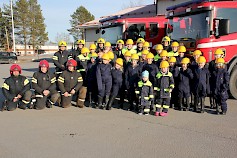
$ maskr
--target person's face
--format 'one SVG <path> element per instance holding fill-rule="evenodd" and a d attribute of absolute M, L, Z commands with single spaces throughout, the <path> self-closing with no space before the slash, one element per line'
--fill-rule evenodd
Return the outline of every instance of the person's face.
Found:
<path fill-rule="evenodd" d="M 182 57 L 184 57 L 184 53 L 183 52 L 179 52 L 179 56 Z"/>
<path fill-rule="evenodd" d="M 127 62 L 130 61 L 131 57 L 127 56 L 125 56 L 125 59 Z"/>
<path fill-rule="evenodd" d="M 104 53 L 102 52 L 98 52 L 98 57 L 101 58 L 102 58 L 102 57 Z"/>
<path fill-rule="evenodd" d="M 94 53 L 95 51 L 95 49 L 90 49 L 90 53 Z"/>
<path fill-rule="evenodd" d="M 43 66 L 41 67 L 40 68 L 42 73 L 46 73 L 48 71 L 47 67 Z"/>
<path fill-rule="evenodd" d="M 137 65 L 138 60 L 132 60 L 132 64 L 133 66 Z"/>
<path fill-rule="evenodd" d="M 121 43 L 117 44 L 117 48 L 120 49 L 124 48 L 123 47 L 123 44 L 119 44 Z"/>
<path fill-rule="evenodd" d="M 158 50 L 157 51 L 157 52 L 159 55 L 162 51 L 162 49 Z"/>
<path fill-rule="evenodd" d="M 147 63 L 150 64 L 152 64 L 153 60 L 154 59 L 150 58 L 148 60 L 147 58 Z"/>
<path fill-rule="evenodd" d="M 61 46 L 58 48 L 62 51 L 66 50 L 66 47 L 65 46 Z"/>
<path fill-rule="evenodd" d="M 166 60 L 167 58 L 168 57 L 164 56 L 160 58 L 163 60 Z"/>
<path fill-rule="evenodd" d="M 132 49 L 133 44 L 132 46 L 132 44 L 128 44 L 127 47 L 128 49 Z"/>
<path fill-rule="evenodd" d="M 104 44 L 103 43 L 99 43 L 98 47 L 99 45 L 99 48 L 103 48 L 104 46 Z"/>
<path fill-rule="evenodd" d="M 215 59 L 221 58 L 221 56 L 222 55 L 219 54 L 215 55 Z"/>
<path fill-rule="evenodd" d="M 19 74 L 19 71 L 13 71 L 13 75 L 15 76 L 19 76 L 20 72 Z"/>
<path fill-rule="evenodd" d="M 103 63 L 106 64 L 110 63 L 109 62 L 109 60 L 107 60 L 103 59 Z"/>
<path fill-rule="evenodd" d="M 178 47 L 174 46 L 176 47 L 172 47 L 172 49 L 175 53 L 176 52 L 178 51 Z"/>
<path fill-rule="evenodd" d="M 145 83 L 148 79 L 148 77 L 144 77 L 142 78 Z"/>
<path fill-rule="evenodd" d="M 205 63 L 199 63 L 198 62 L 199 68 L 203 68 L 205 65 Z"/>
<path fill-rule="evenodd" d="M 116 69 L 121 69 L 121 65 L 120 65 L 116 63 L 115 66 Z"/>
<path fill-rule="evenodd" d="M 216 66 L 218 69 L 223 68 L 224 64 L 222 63 L 216 63 Z"/>
<path fill-rule="evenodd" d="M 162 73 L 167 73 L 168 72 L 168 68 L 161 68 Z"/>
<path fill-rule="evenodd" d="M 137 47 L 138 45 L 138 48 L 142 48 L 143 47 L 143 43 L 139 42 L 141 43 L 138 43 Z"/>
<path fill-rule="evenodd" d="M 172 62 L 168 64 L 171 66 L 172 67 L 176 64 Z"/>
<path fill-rule="evenodd" d="M 169 42 L 167 41 L 162 42 L 164 43 L 164 46 L 169 46 Z"/>
<path fill-rule="evenodd" d="M 80 49 L 81 49 L 85 46 L 83 44 L 79 44 L 76 46 Z"/>
<path fill-rule="evenodd" d="M 187 69 L 187 64 L 181 64 L 181 65 L 183 69 Z"/>
<path fill-rule="evenodd" d="M 201 56 L 199 55 L 194 55 L 195 62 L 196 60 L 197 62 L 197 59 Z"/>
<path fill-rule="evenodd" d="M 143 47 L 143 50 L 149 50 L 149 47 Z"/>
<path fill-rule="evenodd" d="M 142 54 L 142 59 L 145 60 L 146 60 L 146 56 L 148 55 Z"/>
<path fill-rule="evenodd" d="M 74 66 L 68 66 L 68 70 L 72 72 L 73 70 L 74 72 Z"/>
<path fill-rule="evenodd" d="M 110 47 L 105 47 L 105 50 L 108 51 L 112 48 Z"/>
<path fill-rule="evenodd" d="M 96 60 L 96 58 L 92 57 L 91 56 L 91 61 L 93 64 Z"/>

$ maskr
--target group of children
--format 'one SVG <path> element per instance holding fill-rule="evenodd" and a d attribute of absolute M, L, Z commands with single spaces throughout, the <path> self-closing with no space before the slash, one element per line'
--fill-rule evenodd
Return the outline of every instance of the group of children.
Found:
<path fill-rule="evenodd" d="M 87 98 L 90 107 L 96 101 L 95 108 L 98 108 L 110 110 L 116 97 L 120 96 L 119 108 L 123 108 L 125 98 L 127 98 L 129 103 L 129 110 L 133 110 L 142 115 L 154 114 L 156 116 L 166 116 L 170 107 L 178 108 L 180 110 L 191 110 L 190 105 L 193 105 L 193 110 L 197 112 L 204 112 L 204 104 L 205 98 L 209 95 L 214 101 L 217 114 L 220 114 L 219 107 L 221 105 L 221 114 L 226 114 L 227 107 L 229 75 L 225 67 L 225 62 L 223 58 L 223 52 L 220 48 L 215 51 L 215 59 L 206 65 L 206 60 L 200 50 L 195 50 L 190 58 L 185 57 L 186 48 L 177 42 L 170 43 L 170 38 L 166 36 L 162 39 L 162 43 L 155 46 L 156 53 L 153 53 L 149 51 L 150 44 L 140 37 L 136 42 L 137 48 L 133 49 L 134 40 L 130 39 L 126 40 L 126 48 L 123 40 L 117 40 L 116 49 L 112 50 L 110 42 L 106 42 L 102 37 L 97 40 L 97 46 L 92 44 L 86 49 L 84 40 L 78 40 L 76 50 L 69 53 L 66 49 L 67 44 L 63 41 L 59 41 L 59 51 L 54 54 L 53 59 L 55 70 L 54 74 L 48 71 L 49 67 L 48 63 L 45 59 L 39 63 L 39 71 L 34 73 L 32 81 L 32 87 L 35 91 L 36 104 L 30 105 L 30 90 L 29 81 L 20 75 L 21 69 L 18 65 L 12 65 L 10 72 L 11 76 L 5 81 L 2 89 L 6 99 L 5 104 L 8 111 L 14 109 L 18 106 L 24 109 L 29 105 L 30 108 L 42 109 L 45 107 L 51 107 L 57 102 L 64 108 L 69 107 L 74 96 L 76 96 L 77 106 L 82 108 Z M 22 86 L 16 90 L 12 87 L 19 83 L 19 75 L 21 79 Z M 21 91 L 22 87 L 28 86 L 25 91 Z"/>

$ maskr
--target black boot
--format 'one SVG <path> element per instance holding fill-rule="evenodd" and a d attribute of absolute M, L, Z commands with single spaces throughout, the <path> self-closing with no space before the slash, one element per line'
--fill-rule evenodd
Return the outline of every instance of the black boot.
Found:
<path fill-rule="evenodd" d="M 105 106 L 104 104 L 103 109 L 106 109 L 107 106 L 109 101 L 109 96 L 108 94 L 105 98 Z"/>
<path fill-rule="evenodd" d="M 204 109 L 205 103 L 204 105 L 205 99 L 205 97 L 201 97 L 201 113 L 204 113 Z"/>
<path fill-rule="evenodd" d="M 95 104 L 95 107 L 96 109 L 102 107 L 103 97 L 98 96 L 98 104 Z"/>
<path fill-rule="evenodd" d="M 88 95 L 89 103 L 88 107 L 91 107 L 92 105 L 92 92 L 89 92 Z"/>
<path fill-rule="evenodd" d="M 195 97 L 194 100 L 194 112 L 199 112 L 198 106 L 199 102 L 199 98 L 197 97 Z"/>
<path fill-rule="evenodd" d="M 2 111 L 7 110 L 7 104 L 6 100 L 5 100 L 2 105 L 1 109 L 0 110 Z"/>
<path fill-rule="evenodd" d="M 219 115 L 220 113 L 219 109 L 219 105 L 217 103 L 216 106 L 216 114 Z"/>
<path fill-rule="evenodd" d="M 111 96 L 106 108 L 106 110 L 111 110 L 111 108 L 116 97 L 115 96 Z"/>
<path fill-rule="evenodd" d="M 190 97 L 187 97 L 186 100 L 187 111 L 191 110 L 190 109 Z"/>
<path fill-rule="evenodd" d="M 179 97 L 179 110 L 182 111 L 183 111 L 183 98 L 181 97 Z"/>

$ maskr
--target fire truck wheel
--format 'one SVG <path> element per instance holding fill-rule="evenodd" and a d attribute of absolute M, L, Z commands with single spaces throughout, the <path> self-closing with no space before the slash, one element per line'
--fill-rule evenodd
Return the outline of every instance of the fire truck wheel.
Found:
<path fill-rule="evenodd" d="M 230 92 L 233 97 L 233 98 L 237 99 L 237 66 L 235 66 L 231 73 L 230 80 L 230 85 L 229 83 L 230 87 Z"/>

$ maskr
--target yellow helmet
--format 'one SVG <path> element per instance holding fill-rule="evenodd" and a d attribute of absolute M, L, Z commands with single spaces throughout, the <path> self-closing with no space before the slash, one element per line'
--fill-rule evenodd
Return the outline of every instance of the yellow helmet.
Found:
<path fill-rule="evenodd" d="M 153 53 L 148 53 L 146 57 L 148 59 L 153 59 L 154 57 Z"/>
<path fill-rule="evenodd" d="M 102 57 L 103 60 L 110 60 L 109 55 L 108 53 L 104 53 Z"/>
<path fill-rule="evenodd" d="M 163 50 L 163 45 L 162 44 L 158 44 L 157 46 L 156 44 L 155 50 Z"/>
<path fill-rule="evenodd" d="M 169 42 L 172 40 L 167 36 L 166 36 L 162 38 L 162 42 L 166 41 Z"/>
<path fill-rule="evenodd" d="M 98 45 L 99 43 L 103 43 L 104 45 L 105 41 L 103 38 L 99 38 L 97 41 Z"/>
<path fill-rule="evenodd" d="M 94 50 L 96 49 L 96 45 L 95 44 L 91 44 L 89 48 L 91 51 L 91 49 Z"/>
<path fill-rule="evenodd" d="M 138 54 L 132 54 L 131 59 L 134 60 L 139 60 L 139 58 Z"/>
<path fill-rule="evenodd" d="M 206 60 L 204 56 L 200 56 L 197 61 L 199 63 L 206 63 Z"/>
<path fill-rule="evenodd" d="M 98 57 L 98 54 L 94 52 L 91 54 L 91 57 L 96 58 L 94 57 Z"/>
<path fill-rule="evenodd" d="M 126 51 L 124 55 L 126 57 L 131 57 L 132 55 L 130 51 Z"/>
<path fill-rule="evenodd" d="M 186 57 L 181 60 L 181 64 L 189 64 L 190 63 L 190 59 Z"/>
<path fill-rule="evenodd" d="M 142 55 L 146 55 L 150 52 L 147 50 L 143 50 L 142 53 Z"/>
<path fill-rule="evenodd" d="M 124 41 L 120 39 L 120 40 L 117 41 L 116 44 L 123 44 L 124 46 Z"/>
<path fill-rule="evenodd" d="M 193 57 L 195 55 L 201 55 L 203 53 L 199 50 L 195 50 L 193 53 Z"/>
<path fill-rule="evenodd" d="M 134 43 L 132 39 L 128 39 L 126 42 L 127 45 L 131 45 L 129 44 L 133 45 L 133 43 Z"/>
<path fill-rule="evenodd" d="M 174 47 L 179 47 L 179 43 L 175 41 L 176 42 L 172 42 L 171 46 Z"/>
<path fill-rule="evenodd" d="M 111 43 L 109 42 L 105 42 L 105 47 L 111 47 Z"/>
<path fill-rule="evenodd" d="M 214 54 L 217 55 L 223 55 L 224 53 L 222 49 L 218 48 L 218 50 L 217 48 Z"/>
<path fill-rule="evenodd" d="M 163 57 L 168 56 L 168 52 L 166 50 L 162 50 L 161 54 L 160 52 L 160 57 Z"/>
<path fill-rule="evenodd" d="M 67 44 L 65 41 L 60 41 L 58 44 L 59 47 L 61 47 L 65 46 L 66 48 Z"/>
<path fill-rule="evenodd" d="M 140 43 L 144 43 L 146 41 L 142 38 L 138 38 L 136 42 L 137 44 Z"/>
<path fill-rule="evenodd" d="M 166 61 L 162 61 L 160 64 L 160 68 L 168 68 L 169 67 L 169 63 Z"/>
<path fill-rule="evenodd" d="M 170 57 L 169 59 L 169 63 L 176 63 L 176 57 Z"/>
<path fill-rule="evenodd" d="M 85 45 L 85 41 L 83 40 L 79 40 L 78 39 L 77 44 L 81 44 Z"/>
<path fill-rule="evenodd" d="M 116 61 L 117 64 L 121 66 L 123 66 L 123 59 L 121 58 L 117 58 Z"/>
<path fill-rule="evenodd" d="M 87 47 L 83 47 L 81 50 L 81 54 L 90 53 L 90 51 Z"/>
<path fill-rule="evenodd" d="M 150 47 L 150 46 L 149 42 L 144 42 L 143 47 Z"/>
<path fill-rule="evenodd" d="M 223 58 L 219 58 L 215 60 L 215 63 L 223 63 L 224 65 L 225 61 Z"/>
<path fill-rule="evenodd" d="M 186 51 L 186 47 L 184 46 L 180 46 L 178 50 L 178 52 L 183 53 L 187 52 Z"/>
<path fill-rule="evenodd" d="M 109 59 L 112 60 L 114 59 L 114 53 L 111 51 L 107 52 L 108 56 L 109 54 Z"/>

